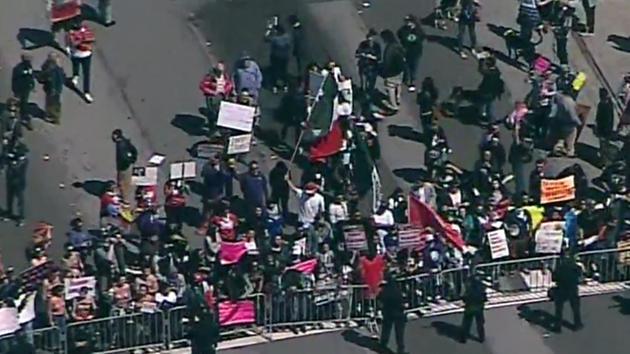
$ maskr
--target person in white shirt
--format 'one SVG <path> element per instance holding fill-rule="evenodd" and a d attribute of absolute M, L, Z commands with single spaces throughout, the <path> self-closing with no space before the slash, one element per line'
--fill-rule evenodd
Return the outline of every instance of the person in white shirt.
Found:
<path fill-rule="evenodd" d="M 384 239 L 389 233 L 391 229 L 395 226 L 395 222 L 394 217 L 392 211 L 388 209 L 388 205 L 387 201 L 381 201 L 378 209 L 372 216 L 372 221 L 374 228 L 375 226 L 376 233 L 379 237 L 381 250 L 383 253 L 385 250 L 385 244 Z"/>
<path fill-rule="evenodd" d="M 317 215 L 323 215 L 325 212 L 325 203 L 324 198 L 319 192 L 319 186 L 312 182 L 306 184 L 303 189 L 296 187 L 291 181 L 287 174 L 286 179 L 289 186 L 296 194 L 299 199 L 298 221 L 305 226 L 309 226 L 312 225 Z"/>
<path fill-rule="evenodd" d="M 343 221 L 347 221 L 349 218 L 349 213 L 347 203 L 344 199 L 343 195 L 338 195 L 335 199 L 329 206 L 328 212 L 329 216 L 329 220 L 333 228 L 339 222 Z"/>

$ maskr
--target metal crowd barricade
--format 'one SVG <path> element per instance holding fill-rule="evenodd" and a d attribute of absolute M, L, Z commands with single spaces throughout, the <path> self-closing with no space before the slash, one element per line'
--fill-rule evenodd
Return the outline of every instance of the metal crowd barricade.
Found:
<path fill-rule="evenodd" d="M 162 348 L 167 343 L 166 338 L 164 315 L 162 311 L 157 310 L 152 313 L 144 312 L 114 317 L 71 323 L 66 330 L 68 353 L 73 353 L 79 346 L 84 345 L 91 347 L 93 352 L 105 353 L 123 351 L 121 350 L 154 349 Z"/>
<path fill-rule="evenodd" d="M 578 255 L 578 260 L 584 267 L 586 277 L 603 283 L 612 282 L 625 282 L 630 281 L 630 250 L 609 249 L 607 250 L 602 250 L 583 252 Z"/>
<path fill-rule="evenodd" d="M 254 302 L 254 322 L 234 325 L 220 325 L 220 334 L 222 338 L 246 335 L 264 335 L 265 329 L 267 325 L 267 320 L 268 302 L 265 295 L 261 293 L 256 293 L 239 300 L 250 300 Z"/>
<path fill-rule="evenodd" d="M 543 291 L 551 287 L 551 274 L 555 266 L 558 256 L 554 255 L 552 256 L 547 256 L 516 260 L 512 260 L 482 264 L 477 266 L 476 269 L 481 275 L 482 279 L 489 283 L 492 289 L 497 291 L 490 294 L 490 296 L 525 290 L 520 288 L 512 289 L 505 287 L 500 278 L 519 277 L 524 280 L 527 287 L 527 291 Z"/>
<path fill-rule="evenodd" d="M 55 353 L 59 353 L 61 354 L 65 352 L 65 346 L 60 335 L 60 330 L 56 327 L 49 327 L 35 330 L 24 330 L 19 333 L 0 337 L 0 353 L 5 353 L 7 352 L 22 339 L 33 344 L 37 352 Z M 23 339 L 18 337 L 23 336 Z"/>

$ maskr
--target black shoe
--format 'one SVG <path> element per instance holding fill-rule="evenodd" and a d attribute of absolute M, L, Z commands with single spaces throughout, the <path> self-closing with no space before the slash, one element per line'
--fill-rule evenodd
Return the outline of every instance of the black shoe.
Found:
<path fill-rule="evenodd" d="M 20 219 L 16 221 L 16 226 L 19 227 L 23 227 L 25 225 L 23 220 Z"/>
<path fill-rule="evenodd" d="M 575 324 L 573 328 L 574 331 L 578 331 L 584 328 L 583 322 L 582 324 L 581 322 L 576 324 Z"/>
<path fill-rule="evenodd" d="M 108 27 L 114 26 L 116 23 L 116 21 L 114 20 L 111 21 L 103 24 L 103 26 Z"/>
<path fill-rule="evenodd" d="M 33 130 L 33 126 L 31 121 L 29 120 L 25 120 L 23 121 L 22 122 L 22 123 L 27 130 L 31 131 Z"/>

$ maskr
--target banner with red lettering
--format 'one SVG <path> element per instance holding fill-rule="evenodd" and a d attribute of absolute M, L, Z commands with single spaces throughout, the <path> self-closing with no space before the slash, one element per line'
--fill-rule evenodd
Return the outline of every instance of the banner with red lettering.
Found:
<path fill-rule="evenodd" d="M 243 256 L 248 252 L 245 242 L 221 242 L 219 253 L 220 257 L 220 261 L 222 265 L 228 265 L 238 263 Z"/>
<path fill-rule="evenodd" d="M 420 250 L 424 248 L 426 243 L 426 235 L 421 227 L 415 225 L 409 224 L 398 225 L 398 244 L 400 249 Z"/>
<path fill-rule="evenodd" d="M 448 223 L 443 220 L 441 216 L 428 205 L 419 200 L 414 194 L 410 193 L 408 197 L 408 215 L 410 224 L 416 225 L 423 228 L 427 227 L 431 227 L 436 231 L 444 235 L 448 241 L 460 250 L 464 249 L 465 243 L 460 233 L 456 230 Z"/>
<path fill-rule="evenodd" d="M 251 324 L 255 323 L 255 305 L 253 300 L 240 300 L 236 301 L 224 301 L 219 303 L 219 323 L 221 326 L 240 325 Z"/>

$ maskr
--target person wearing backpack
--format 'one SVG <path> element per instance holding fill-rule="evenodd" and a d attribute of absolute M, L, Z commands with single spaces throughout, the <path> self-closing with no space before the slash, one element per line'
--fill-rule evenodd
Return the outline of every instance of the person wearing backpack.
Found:
<path fill-rule="evenodd" d="M 473 0 L 462 0 L 461 5 L 461 9 L 458 20 L 458 33 L 457 37 L 458 43 L 458 50 L 462 59 L 466 59 L 468 56 L 464 51 L 463 41 L 464 33 L 467 29 L 469 34 L 471 45 L 471 50 L 474 56 L 478 55 L 477 47 L 476 24 L 479 20 L 478 9 L 478 4 Z"/>
<path fill-rule="evenodd" d="M 138 153 L 136 148 L 129 139 L 125 137 L 120 129 L 115 129 L 112 133 L 112 139 L 115 144 L 116 150 L 116 159 L 117 183 L 124 200 L 128 200 L 131 190 L 131 186 L 132 168 L 136 161 L 137 161 Z"/>

